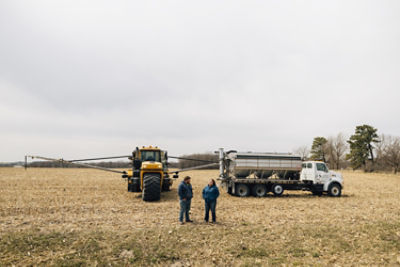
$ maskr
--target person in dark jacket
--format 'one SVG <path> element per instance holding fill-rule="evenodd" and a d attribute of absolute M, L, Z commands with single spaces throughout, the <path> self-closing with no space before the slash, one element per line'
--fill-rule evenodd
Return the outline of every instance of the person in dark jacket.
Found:
<path fill-rule="evenodd" d="M 186 176 L 179 186 L 178 189 L 178 193 L 180 201 L 180 209 L 179 220 L 181 224 L 184 224 L 183 219 L 184 214 L 186 222 L 194 222 L 190 219 L 189 214 L 189 213 L 191 206 L 191 200 L 193 196 L 193 193 L 191 183 L 191 177 L 187 176 Z"/>
<path fill-rule="evenodd" d="M 216 209 L 217 199 L 219 196 L 219 191 L 218 187 L 217 187 L 214 179 L 211 179 L 208 184 L 203 190 L 202 194 L 205 202 L 205 219 L 204 217 L 205 222 L 209 222 L 209 212 L 211 209 L 212 217 L 212 222 L 215 223 L 216 221 Z"/>

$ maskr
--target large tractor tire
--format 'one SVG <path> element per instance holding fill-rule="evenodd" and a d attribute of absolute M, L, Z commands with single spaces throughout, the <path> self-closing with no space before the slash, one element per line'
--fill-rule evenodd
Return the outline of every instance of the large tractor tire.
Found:
<path fill-rule="evenodd" d="M 156 201 L 160 199 L 161 189 L 161 180 L 159 175 L 155 174 L 144 174 L 143 181 L 142 199 L 145 201 Z"/>
<path fill-rule="evenodd" d="M 165 177 L 163 180 L 162 191 L 164 192 L 172 190 L 170 189 L 171 185 L 170 182 L 170 178 Z"/>

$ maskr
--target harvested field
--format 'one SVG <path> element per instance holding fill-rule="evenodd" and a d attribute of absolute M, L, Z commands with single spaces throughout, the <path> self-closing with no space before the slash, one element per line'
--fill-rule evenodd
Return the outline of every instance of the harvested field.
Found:
<path fill-rule="evenodd" d="M 320 197 L 313 196 L 308 192 L 285 192 L 283 197 L 249 198 L 241 199 L 222 192 L 217 207 L 218 225 L 203 223 L 203 204 L 200 193 L 208 179 L 217 177 L 217 171 L 193 171 L 188 173 L 192 178 L 195 196 L 192 205 L 192 217 L 196 223 L 181 226 L 177 222 L 179 208 L 176 181 L 171 192 L 163 193 L 161 202 L 143 203 L 140 193 L 127 193 L 126 182 L 116 174 L 86 169 L 31 169 L 1 168 L 0 173 L 0 265 L 78 265 L 82 264 L 143 265 L 170 265 L 179 266 L 222 265 L 247 266 L 261 265 L 400 265 L 400 176 L 385 174 L 367 174 L 359 172 L 343 172 L 345 180 L 342 198 Z"/>

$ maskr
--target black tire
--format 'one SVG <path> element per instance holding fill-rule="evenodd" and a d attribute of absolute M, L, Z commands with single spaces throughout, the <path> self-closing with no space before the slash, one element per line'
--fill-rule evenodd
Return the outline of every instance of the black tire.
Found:
<path fill-rule="evenodd" d="M 342 189 L 340 184 L 336 183 L 333 183 L 329 186 L 328 191 L 329 196 L 336 197 L 340 197 L 341 195 L 341 189 Z"/>
<path fill-rule="evenodd" d="M 281 196 L 283 194 L 284 190 L 283 186 L 280 184 L 274 184 L 272 187 L 272 191 L 275 196 Z"/>
<path fill-rule="evenodd" d="M 226 192 L 231 195 L 232 195 L 232 186 L 231 188 L 228 184 L 226 187 Z"/>
<path fill-rule="evenodd" d="M 133 185 L 132 184 L 128 182 L 128 192 L 133 192 L 133 187 L 132 189 Z"/>
<path fill-rule="evenodd" d="M 264 197 L 267 193 L 267 187 L 263 184 L 258 184 L 254 186 L 253 186 L 252 190 L 253 196 L 258 197 Z"/>
<path fill-rule="evenodd" d="M 155 174 L 144 174 L 143 181 L 142 199 L 145 201 L 156 201 L 160 199 L 161 189 L 161 180 L 159 175 Z"/>
<path fill-rule="evenodd" d="M 171 186 L 170 183 L 170 178 L 164 178 L 163 180 L 162 191 L 167 192 L 165 191 L 169 191 L 171 190 L 170 187 Z"/>
<path fill-rule="evenodd" d="M 249 196 L 250 192 L 249 186 L 245 184 L 237 184 L 235 190 L 236 188 L 235 192 L 237 196 L 241 197 L 245 197 Z"/>

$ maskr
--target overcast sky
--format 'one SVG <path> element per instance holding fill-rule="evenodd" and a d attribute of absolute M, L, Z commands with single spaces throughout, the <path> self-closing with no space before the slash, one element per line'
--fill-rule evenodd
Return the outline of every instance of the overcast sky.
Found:
<path fill-rule="evenodd" d="M 378 128 L 379 133 L 400 135 L 400 1 L 214 1 L 11 1 L 1 0 L 0 8 L 0 161 L 22 160 L 25 153 L 68 158 L 128 154 L 138 145 L 158 145 L 175 155 L 194 152 L 214 151 L 219 147 L 241 150 L 286 152 L 303 145 L 310 145 L 314 136 L 328 136 L 343 132 L 347 137 L 354 132 L 355 126 L 366 123 Z"/>

